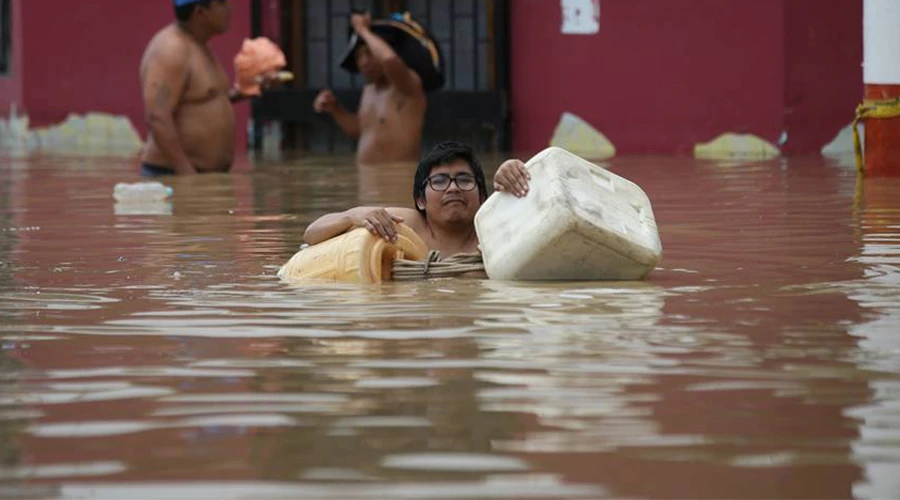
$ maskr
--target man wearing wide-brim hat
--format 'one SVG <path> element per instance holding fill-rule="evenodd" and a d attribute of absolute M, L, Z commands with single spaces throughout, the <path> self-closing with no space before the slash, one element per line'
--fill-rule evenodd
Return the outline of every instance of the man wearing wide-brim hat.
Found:
<path fill-rule="evenodd" d="M 442 58 L 437 45 L 427 32 L 410 17 L 409 13 L 395 14 L 387 19 L 373 21 L 368 14 L 353 13 L 350 20 L 352 32 L 348 48 L 341 61 L 342 68 L 353 73 L 362 73 L 367 80 L 357 113 L 350 112 L 339 103 L 330 89 L 322 90 L 314 101 L 314 111 L 328 113 L 348 136 L 358 140 L 356 159 L 358 164 L 381 164 L 395 162 L 418 161 L 423 125 L 427 104 L 426 93 L 439 89 L 444 83 Z"/>

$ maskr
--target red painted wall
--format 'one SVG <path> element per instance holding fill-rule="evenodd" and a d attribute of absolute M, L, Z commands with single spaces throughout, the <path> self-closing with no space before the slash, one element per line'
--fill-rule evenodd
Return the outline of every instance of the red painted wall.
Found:
<path fill-rule="evenodd" d="M 69 112 L 101 111 L 129 116 L 141 133 L 145 133 L 139 76 L 139 64 L 146 44 L 159 29 L 174 19 L 170 0 L 136 1 L 108 0 L 93 0 L 89 3 L 52 0 L 21 0 L 24 69 L 22 83 L 24 101 L 34 126 L 60 122 Z M 250 36 L 250 2 L 246 0 L 233 0 L 232 28 L 223 36 L 214 38 L 211 45 L 233 79 L 233 58 L 244 38 Z M 245 102 L 236 106 L 238 122 L 239 147 L 244 148 L 249 107 Z"/>
<path fill-rule="evenodd" d="M 785 125 L 789 139 L 784 149 L 789 153 L 801 153 L 818 152 L 823 145 L 831 141 L 840 129 L 852 122 L 856 105 L 861 101 L 863 90 L 862 62 L 863 58 L 863 13 L 861 0 L 845 0 L 838 2 L 815 0 L 786 0 L 785 5 L 786 46 Z"/>
<path fill-rule="evenodd" d="M 261 34 L 271 40 L 277 45 L 281 46 L 283 41 L 282 34 L 282 9 L 281 0 L 262 0 L 261 5 Z"/>
<path fill-rule="evenodd" d="M 571 110 L 608 135 L 622 153 L 689 153 L 696 142 L 705 141 L 725 131 L 751 132 L 775 142 L 784 129 L 788 131 L 787 153 L 814 153 L 852 119 L 853 108 L 861 97 L 862 25 L 862 0 L 826 2 L 811 0 L 601 0 L 600 32 L 595 36 L 560 35 L 561 13 L 559 0 L 517 0 L 513 3 L 511 44 L 513 137 L 516 151 L 533 151 L 545 147 L 562 112 Z M 6 114 L 12 101 L 27 109 L 36 126 L 59 122 L 68 112 L 103 111 L 126 114 L 144 134 L 137 65 L 149 37 L 173 18 L 167 0 L 142 1 L 96 0 L 85 10 L 82 4 L 49 0 L 13 0 L 14 71 L 11 77 L 0 77 L 0 113 Z M 235 10 L 231 32 L 212 43 L 230 73 L 231 59 L 250 30 L 250 0 L 232 0 Z M 280 38 L 279 1 L 263 0 L 263 31 L 277 42 Z M 237 105 L 239 144 L 243 147 L 248 105 Z"/>
<path fill-rule="evenodd" d="M 775 143 L 786 129 L 794 152 L 815 152 L 844 125 L 861 90 L 862 31 L 861 1 L 819 2 L 812 0 L 601 0 L 600 32 L 595 35 L 561 35 L 561 2 L 545 0 L 517 0 L 513 3 L 511 53 L 512 77 L 511 104 L 514 150 L 533 151 L 546 147 L 562 112 L 571 110 L 604 132 L 622 153 L 690 153 L 695 143 L 709 140 L 724 132 L 751 132 Z"/>
<path fill-rule="evenodd" d="M 11 24 L 12 32 L 12 59 L 11 72 L 4 76 L 0 76 L 0 117 L 8 117 L 12 103 L 16 103 L 20 112 L 22 109 L 22 74 L 23 69 L 21 25 L 21 6 L 24 0 L 13 0 L 11 5 L 12 11 L 12 20 Z"/>

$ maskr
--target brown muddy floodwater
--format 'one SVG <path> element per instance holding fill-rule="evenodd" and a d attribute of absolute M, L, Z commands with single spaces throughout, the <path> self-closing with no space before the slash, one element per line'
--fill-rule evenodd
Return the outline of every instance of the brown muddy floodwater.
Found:
<path fill-rule="evenodd" d="M 815 157 L 733 164 L 679 158 L 634 157 L 612 160 L 610 169 L 642 185 L 652 201 L 666 251 L 660 267 L 644 282 L 515 283 L 451 280 L 371 286 L 287 286 L 274 273 L 299 248 L 303 227 L 318 215 L 362 203 L 410 203 L 412 168 L 360 171 L 338 158 L 260 164 L 231 174 L 165 180 L 176 189 L 172 204 L 135 211 L 116 205 L 111 195 L 115 182 L 139 180 L 133 161 L 101 159 L 2 159 L 0 184 L 0 498 L 62 499 L 533 498 L 900 498 L 900 179 L 857 179 L 853 170 Z"/>

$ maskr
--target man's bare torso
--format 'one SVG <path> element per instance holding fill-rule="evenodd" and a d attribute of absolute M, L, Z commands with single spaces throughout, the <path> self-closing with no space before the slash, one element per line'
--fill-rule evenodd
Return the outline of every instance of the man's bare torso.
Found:
<path fill-rule="evenodd" d="M 169 43 L 186 44 L 187 72 L 185 83 L 173 117 L 176 130 L 181 144 L 190 161 L 198 171 L 227 171 L 232 166 L 234 154 L 235 116 L 229 96 L 230 84 L 226 73 L 208 46 L 201 45 L 173 24 L 161 30 L 148 45 L 141 63 L 141 85 L 147 85 L 144 78 L 147 66 L 156 64 L 155 57 Z M 171 168 L 171 162 L 158 147 L 150 133 L 142 159 L 144 163 Z M 178 89 L 168 89 L 172 93 Z"/>
<path fill-rule="evenodd" d="M 357 162 L 361 165 L 402 161 L 417 161 L 419 156 L 422 131 L 427 102 L 424 93 L 413 96 L 403 95 L 399 90 L 388 85 L 380 87 L 370 83 L 364 88 L 358 112 L 360 131 L 357 155 Z"/>

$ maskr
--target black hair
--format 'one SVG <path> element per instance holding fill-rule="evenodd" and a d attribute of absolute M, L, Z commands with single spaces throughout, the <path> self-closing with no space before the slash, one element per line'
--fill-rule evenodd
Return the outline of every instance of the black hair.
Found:
<path fill-rule="evenodd" d="M 174 8 L 176 19 L 181 22 L 185 22 L 189 21 L 197 7 L 209 7 L 212 1 L 213 0 L 200 0 L 181 6 L 175 6 Z"/>
<path fill-rule="evenodd" d="M 472 149 L 464 144 L 452 141 L 446 141 L 438 144 L 425 154 L 419 163 L 415 174 L 413 186 L 413 195 L 414 203 L 425 197 L 425 184 L 433 169 L 442 166 L 450 164 L 458 160 L 463 160 L 467 162 L 471 169 L 477 184 L 481 202 L 485 201 L 487 194 L 485 178 L 482 168 Z M 420 208 L 416 202 L 416 209 L 424 215 L 426 210 Z"/>

